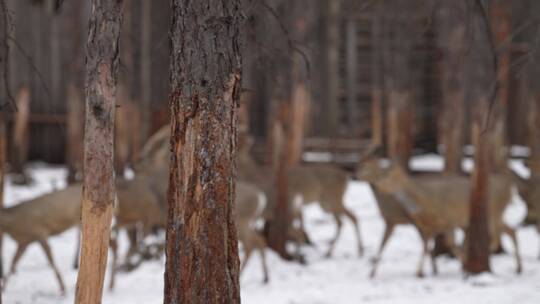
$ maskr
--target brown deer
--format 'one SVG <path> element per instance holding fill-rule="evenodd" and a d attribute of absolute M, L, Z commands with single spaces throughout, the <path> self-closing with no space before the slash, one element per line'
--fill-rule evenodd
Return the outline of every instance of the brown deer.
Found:
<path fill-rule="evenodd" d="M 266 243 L 264 239 L 259 233 L 256 228 L 256 222 L 262 219 L 263 212 L 266 204 L 263 192 L 253 184 L 242 182 L 236 182 L 236 213 L 237 227 L 239 239 L 243 246 L 244 252 L 244 258 L 241 267 L 241 272 L 243 271 L 250 257 L 253 250 L 256 249 L 261 254 L 262 268 L 264 277 L 263 282 L 268 282 L 268 272 L 265 253 Z"/>
<path fill-rule="evenodd" d="M 378 190 L 394 199 L 415 225 L 420 233 L 423 243 L 423 251 L 417 271 L 417 276 L 423 276 L 423 264 L 424 258 L 430 251 L 427 243 L 437 234 L 445 234 L 451 236 L 455 228 L 465 229 L 468 225 L 469 216 L 470 182 L 467 178 L 456 176 L 449 176 L 431 177 L 427 179 L 412 179 L 400 166 L 392 166 L 385 172 L 381 172 L 377 159 L 372 159 L 361 164 L 359 177 L 368 177 Z M 502 215 L 511 197 L 511 181 L 506 175 L 493 175 L 490 179 L 490 189 L 489 196 L 491 204 L 489 210 L 490 235 L 498 236 L 502 233 L 508 234 L 514 243 L 516 262 L 516 272 L 521 273 L 521 261 L 515 231 L 503 222 Z M 490 249 L 495 250 L 498 244 L 498 238 L 493 237 Z M 454 254 L 460 258 L 461 254 L 453 247 Z M 437 269 L 432 256 L 432 263 L 435 274 Z"/>
<path fill-rule="evenodd" d="M 73 185 L 62 190 L 53 192 L 8 208 L 0 209 L 0 229 L 10 235 L 17 243 L 17 248 L 11 263 L 9 272 L 4 279 L 3 288 L 5 288 L 9 277 L 16 273 L 16 267 L 26 249 L 31 243 L 38 242 L 43 249 L 50 266 L 53 270 L 60 287 L 61 294 L 65 293 L 65 285 L 61 275 L 54 261 L 52 252 L 47 240 L 49 237 L 59 234 L 80 223 L 81 211 L 81 185 Z"/>
<path fill-rule="evenodd" d="M 514 171 L 510 170 L 514 179 L 514 181 L 517 187 L 518 193 L 523 200 L 526 204 L 527 208 L 527 214 L 523 224 L 526 225 L 535 225 L 540 236 L 540 176 L 532 175 L 528 180 L 522 177 Z M 540 253 L 538 257 L 540 260 Z"/>
<path fill-rule="evenodd" d="M 322 165 L 318 166 L 296 166 L 288 169 L 288 199 L 292 218 L 300 220 L 300 231 L 305 231 L 302 213 L 302 206 L 308 204 L 316 202 L 326 212 L 332 214 L 337 226 L 335 235 L 325 256 L 330 257 L 341 232 L 343 216 L 349 218 L 354 226 L 359 255 L 363 255 L 363 249 L 358 221 L 354 214 L 344 206 L 343 200 L 349 179 L 347 173 L 341 169 L 330 165 Z M 238 155 L 238 180 L 246 180 L 254 183 L 260 188 L 264 190 L 269 201 L 264 218 L 271 219 L 275 195 L 271 168 L 258 165 L 249 154 L 253 141 L 251 137 L 244 135 L 240 141 Z"/>

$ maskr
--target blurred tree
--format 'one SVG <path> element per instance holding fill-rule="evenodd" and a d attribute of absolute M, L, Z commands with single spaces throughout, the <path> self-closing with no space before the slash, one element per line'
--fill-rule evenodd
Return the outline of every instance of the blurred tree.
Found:
<path fill-rule="evenodd" d="M 451 1 L 437 0 L 434 18 L 437 34 L 437 45 L 441 55 L 439 62 L 441 97 L 442 110 L 439 125 L 439 143 L 444 147 L 443 154 L 445 163 L 444 172 L 453 175 L 462 173 L 461 165 L 465 131 L 465 116 L 466 112 L 465 97 L 465 60 L 468 49 L 466 35 L 466 7 L 464 1 Z M 446 254 L 451 255 L 451 251 L 444 235 L 438 235 L 435 240 L 434 255 Z"/>
<path fill-rule="evenodd" d="M 86 114 L 84 148 L 84 162 L 82 212 L 82 240 L 81 247 L 80 268 L 77 280 L 75 303 L 101 303 L 102 292 L 106 265 L 110 233 L 110 228 L 115 198 L 115 189 L 113 169 L 114 120 L 116 97 L 116 87 L 119 59 L 118 43 L 121 25 L 121 1 L 111 0 L 92 0 L 92 6 L 86 50 Z"/>
<path fill-rule="evenodd" d="M 83 61 L 84 63 L 83 52 L 83 36 L 82 13 L 83 7 L 81 1 L 71 1 L 66 4 L 66 9 L 69 13 L 68 29 L 70 33 L 70 38 L 69 53 L 71 58 L 66 97 L 67 97 L 66 130 L 66 160 L 68 172 L 67 179 L 68 184 L 76 182 L 81 179 L 77 176 L 82 173 L 83 143 L 84 102 L 83 101 L 84 80 Z"/>
<path fill-rule="evenodd" d="M 494 153 L 492 137 L 494 130 L 493 121 L 488 121 L 490 106 L 495 100 L 497 92 L 497 63 L 494 46 L 492 39 L 488 11 L 480 0 L 463 0 L 469 19 L 467 30 L 469 37 L 469 51 L 466 57 L 465 81 L 466 101 L 472 110 L 472 132 L 471 137 L 475 150 L 474 161 L 475 165 L 472 177 L 472 184 L 469 226 L 466 232 L 467 237 L 466 250 L 466 259 L 463 266 L 465 272 L 475 274 L 490 270 L 490 256 L 488 222 L 487 211 L 489 207 L 488 199 L 490 168 L 490 153 Z"/>
<path fill-rule="evenodd" d="M 236 108 L 239 100 L 242 62 L 240 54 L 244 14 L 240 0 L 210 0 L 190 1 L 174 0 L 172 4 L 173 20 L 171 28 L 171 91 L 170 96 L 172 153 L 168 196 L 169 210 L 168 214 L 164 303 L 240 303 L 238 244 L 234 213 L 235 181 L 234 161 L 236 148 Z"/>

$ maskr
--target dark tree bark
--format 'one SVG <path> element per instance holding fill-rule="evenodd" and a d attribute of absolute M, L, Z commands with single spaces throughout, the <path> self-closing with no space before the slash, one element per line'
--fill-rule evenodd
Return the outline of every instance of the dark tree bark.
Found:
<path fill-rule="evenodd" d="M 116 85 L 118 70 L 118 43 L 122 17 L 121 12 L 122 1 L 112 0 L 92 0 L 92 6 L 87 43 L 86 70 L 86 114 L 84 148 L 84 179 L 82 209 L 82 238 L 80 264 L 75 299 L 75 303 L 101 303 L 102 293 L 106 266 L 115 191 L 113 168 L 114 119 L 116 98 Z"/>
<path fill-rule="evenodd" d="M 463 266 L 465 272 L 473 274 L 490 271 L 490 256 L 488 222 L 487 214 L 489 206 L 488 195 L 490 168 L 490 155 L 493 151 L 490 138 L 493 134 L 493 123 L 487 121 L 490 101 L 496 98 L 495 83 L 497 76 L 497 65 L 493 43 L 491 39 L 491 31 L 485 9 L 480 1 L 474 0 L 464 0 L 468 11 L 470 43 L 466 61 L 466 71 L 467 79 L 465 87 L 467 92 L 467 104 L 472 105 L 472 138 L 475 149 L 475 154 L 474 158 L 475 166 L 472 178 L 471 200 L 469 226 L 466 232 L 468 238 L 466 253 L 466 259 Z"/>
<path fill-rule="evenodd" d="M 240 51 L 241 43 L 242 9 L 241 0 L 210 0 L 192 1 L 172 0 L 173 21 L 171 31 L 171 91 L 170 98 L 171 120 L 171 145 L 172 152 L 168 199 L 169 205 L 168 214 L 164 303 L 239 303 L 239 265 L 237 232 L 234 218 L 236 127 L 236 108 L 238 103 L 242 65 Z"/>

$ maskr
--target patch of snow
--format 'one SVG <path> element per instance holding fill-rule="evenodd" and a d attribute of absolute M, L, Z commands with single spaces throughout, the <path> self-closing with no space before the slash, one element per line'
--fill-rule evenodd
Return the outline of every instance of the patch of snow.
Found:
<path fill-rule="evenodd" d="M 420 279 L 415 277 L 416 265 L 420 257 L 421 247 L 420 239 L 415 229 L 410 226 L 398 226 L 385 249 L 376 279 L 367 278 L 371 268 L 371 258 L 375 255 L 383 233 L 384 225 L 369 186 L 361 182 L 351 182 L 345 196 L 345 204 L 359 219 L 365 250 L 365 257 L 358 257 L 352 223 L 343 218 L 343 229 L 332 258 L 325 258 L 324 254 L 329 245 L 328 241 L 334 237 L 336 227 L 333 217 L 316 205 L 307 206 L 304 211 L 305 224 L 315 246 L 304 250 L 308 265 L 302 265 L 282 260 L 272 251 L 266 250 L 270 277 L 270 283 L 264 286 L 259 254 L 254 254 L 241 277 L 241 294 L 243 303 L 323 304 L 358 303 L 450 304 L 505 303 L 540 303 L 540 262 L 537 258 L 540 247 L 538 234 L 533 227 L 520 228 L 517 234 L 523 261 L 524 272 L 520 275 L 516 275 L 513 255 L 497 255 L 492 257 L 491 262 L 493 273 L 466 279 L 461 270 L 461 265 L 454 259 L 438 258 L 439 276 L 433 276 L 428 262 L 425 266 L 426 278 Z M 17 274 L 12 277 L 4 293 L 4 303 L 19 303 L 62 304 L 73 303 L 77 272 L 71 268 L 76 242 L 76 230 L 72 229 L 62 234 L 51 238 L 50 242 L 56 262 L 66 282 L 67 296 L 60 297 L 57 284 L 39 245 L 32 245 L 21 259 Z M 118 272 L 115 291 L 104 290 L 103 304 L 117 303 L 142 304 L 162 302 L 164 263 L 163 259 L 146 262 L 132 272 L 126 273 Z M 6 184 L 6 203 L 11 205 L 53 190 L 52 180 L 62 181 L 66 174 L 65 168 L 40 165 L 29 168 L 36 183 L 30 187 L 23 187 Z M 515 196 L 505 215 L 505 220 L 512 225 L 519 223 L 525 211 L 523 202 Z M 434 169 L 441 168 L 442 160 L 437 155 L 428 155 L 414 158 L 411 163 L 415 168 Z M 15 243 L 7 236 L 4 243 L 4 270 L 8 267 L 15 249 Z M 126 235 L 120 234 L 120 253 L 126 252 Z M 513 253 L 513 248 L 508 239 L 503 239 L 503 246 Z M 109 279 L 107 274 L 106 287 Z"/>

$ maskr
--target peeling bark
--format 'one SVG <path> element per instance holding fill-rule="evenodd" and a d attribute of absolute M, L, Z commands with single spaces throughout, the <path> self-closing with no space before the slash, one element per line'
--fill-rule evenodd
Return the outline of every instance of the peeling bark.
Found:
<path fill-rule="evenodd" d="M 234 218 L 236 129 L 237 111 L 241 75 L 240 30 L 242 19 L 241 2 L 237 0 L 205 0 L 188 2 L 179 0 L 172 0 L 173 20 L 171 31 L 171 91 L 170 98 L 171 120 L 171 148 L 172 152 L 168 199 L 168 212 L 164 303 L 239 303 L 239 265 L 237 232 Z"/>

